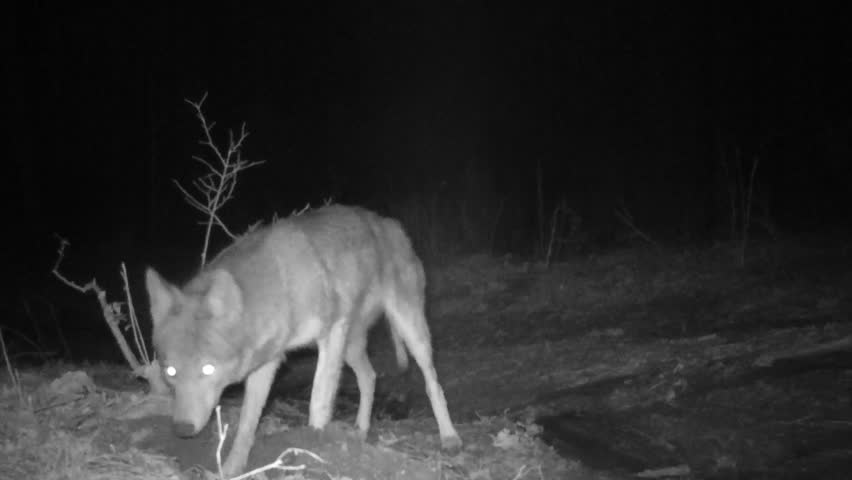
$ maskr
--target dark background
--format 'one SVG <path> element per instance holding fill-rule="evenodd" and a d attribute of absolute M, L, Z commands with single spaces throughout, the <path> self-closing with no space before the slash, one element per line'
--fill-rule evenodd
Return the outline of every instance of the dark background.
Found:
<path fill-rule="evenodd" d="M 722 161 L 759 162 L 755 193 L 783 234 L 830 233 L 850 227 L 852 51 L 847 17 L 827 8 L 756 2 L 736 6 L 683 2 L 621 2 L 600 6 L 484 6 L 479 2 L 458 1 L 407 6 L 319 6 L 311 3 L 274 9 L 245 6 L 87 8 L 30 3 L 3 20 L 10 52 L 6 59 L 8 130 L 13 148 L 5 148 L 8 217 L 7 277 L 15 280 L 6 309 L 18 316 L 20 297 L 45 294 L 59 234 L 72 241 L 63 267 L 69 276 L 118 288 L 117 264 L 124 259 L 137 283 L 145 264 L 153 264 L 174 280 L 184 279 L 197 265 L 202 236 L 198 214 L 186 205 L 170 179 L 187 182 L 204 171 L 190 157 L 202 153 L 199 125 L 185 101 L 210 93 L 205 108 L 219 135 L 245 121 L 251 134 L 244 148 L 245 158 L 267 162 L 242 174 L 234 201 L 221 214 L 234 231 L 331 197 L 338 202 L 361 204 L 404 220 L 430 218 L 410 228 L 425 257 L 480 251 L 536 255 L 539 208 L 550 213 L 560 200 L 576 214 L 594 247 L 618 246 L 626 227 L 612 214 L 615 207 L 627 207 L 640 227 L 661 242 L 708 242 L 728 238 L 729 207 Z M 227 241 L 217 233 L 214 253 Z"/>

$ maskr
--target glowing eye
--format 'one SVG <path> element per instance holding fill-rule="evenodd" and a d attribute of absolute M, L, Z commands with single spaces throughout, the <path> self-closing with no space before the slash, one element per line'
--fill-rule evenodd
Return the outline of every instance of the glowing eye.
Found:
<path fill-rule="evenodd" d="M 215 368 L 213 365 L 209 364 L 205 364 L 202 368 L 202 373 L 205 375 L 211 375 L 215 372 Z"/>
<path fill-rule="evenodd" d="M 175 376 L 177 372 L 175 367 L 171 366 L 167 366 L 164 370 L 166 375 L 170 377 L 174 377 Z"/>

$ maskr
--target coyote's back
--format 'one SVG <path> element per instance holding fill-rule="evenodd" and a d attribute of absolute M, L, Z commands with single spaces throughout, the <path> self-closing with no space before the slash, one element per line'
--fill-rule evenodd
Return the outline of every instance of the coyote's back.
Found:
<path fill-rule="evenodd" d="M 388 320 L 401 366 L 407 363 L 406 347 L 421 368 L 444 448 L 456 448 L 462 444 L 452 424 L 432 360 L 430 336 L 424 312 L 425 272 L 399 222 L 356 207 L 329 206 L 290 217 L 248 234 L 223 251 L 202 272 L 180 289 L 164 281 L 157 273 L 149 269 L 146 277 L 154 326 L 154 342 L 167 378 L 174 390 L 174 424 L 177 435 L 193 436 L 205 425 L 225 385 L 246 379 L 245 396 L 236 439 L 225 463 L 226 473 L 237 474 L 244 468 L 254 437 L 254 432 L 276 370 L 288 350 L 312 344 L 318 345 L 318 360 L 310 401 L 309 424 L 321 430 L 330 420 L 343 362 L 353 369 L 359 386 L 360 400 L 356 423 L 364 436 L 369 428 L 376 376 L 366 352 L 367 330 L 382 313 Z"/>

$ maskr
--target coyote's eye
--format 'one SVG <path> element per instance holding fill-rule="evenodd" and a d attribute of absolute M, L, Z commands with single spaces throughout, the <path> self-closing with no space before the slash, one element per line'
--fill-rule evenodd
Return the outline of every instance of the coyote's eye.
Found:
<path fill-rule="evenodd" d="M 176 375 L 177 371 L 175 367 L 171 366 L 167 366 L 164 370 L 165 374 L 169 377 L 173 377 Z"/>
<path fill-rule="evenodd" d="M 211 375 L 215 372 L 215 368 L 213 365 L 209 364 L 205 364 L 202 368 L 202 373 L 207 376 Z"/>

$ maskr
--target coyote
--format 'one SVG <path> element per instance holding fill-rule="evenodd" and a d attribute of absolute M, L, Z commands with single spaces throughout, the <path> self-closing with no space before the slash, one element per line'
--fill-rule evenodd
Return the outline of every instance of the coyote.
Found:
<path fill-rule="evenodd" d="M 163 368 L 164 377 L 173 389 L 173 429 L 179 437 L 195 436 L 206 424 L 225 386 L 245 380 L 245 392 L 236 436 L 223 468 L 230 477 L 244 471 L 259 419 L 277 369 L 289 350 L 317 344 L 318 358 L 310 399 L 309 426 L 322 430 L 331 418 L 343 361 L 355 372 L 360 395 L 356 424 L 363 438 L 369 429 L 376 374 L 366 353 L 367 331 L 382 313 L 387 318 L 401 369 L 408 366 L 407 348 L 423 372 L 426 390 L 439 430 L 443 449 L 458 449 L 462 443 L 453 425 L 433 363 L 430 336 L 424 312 L 424 270 L 399 222 L 360 208 L 332 205 L 289 217 L 243 236 L 220 254 L 180 290 L 150 268 L 145 272 L 153 325 L 153 342 Z"/>

